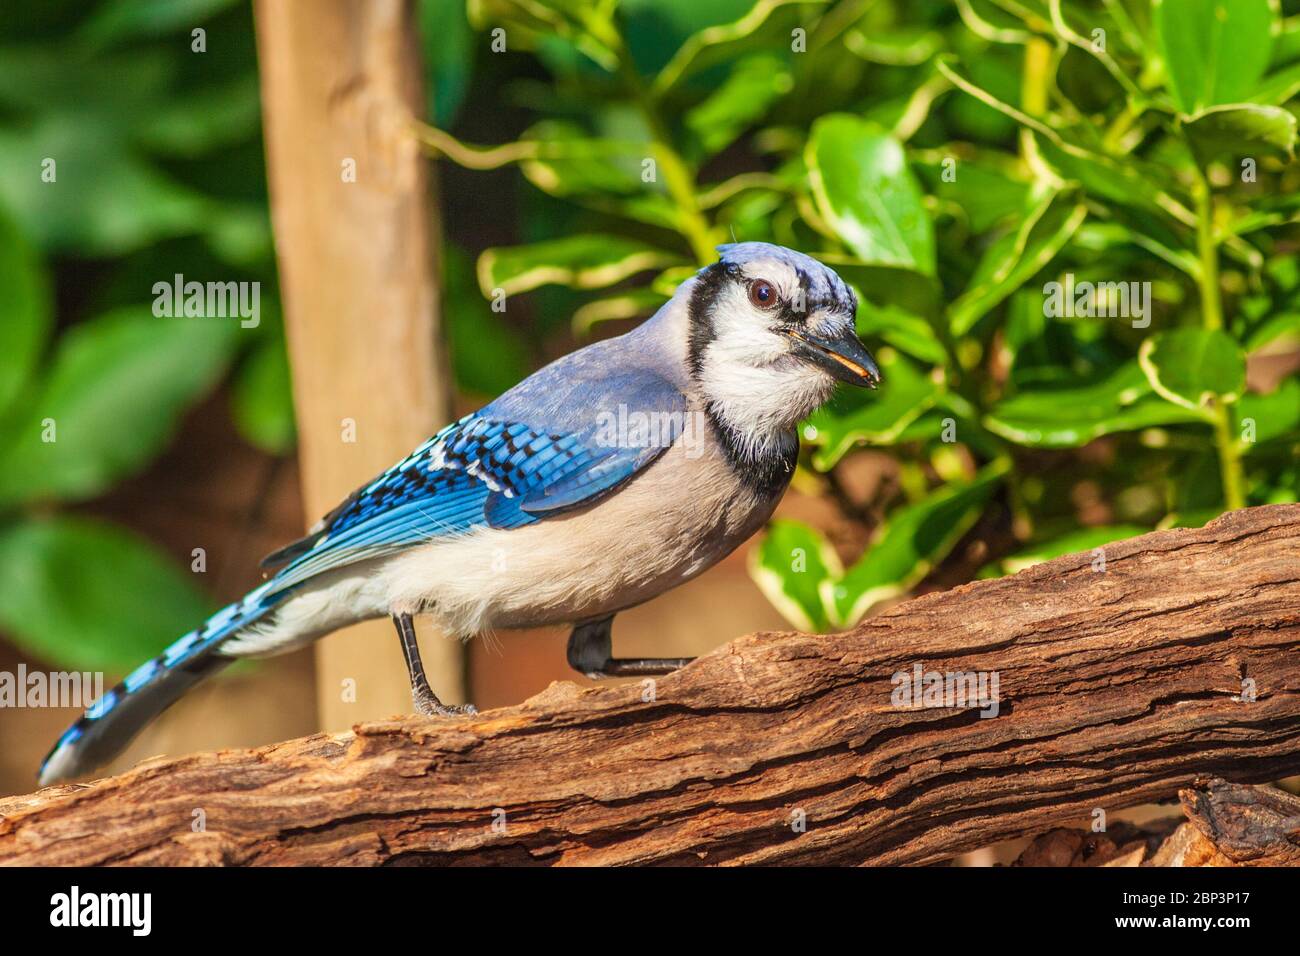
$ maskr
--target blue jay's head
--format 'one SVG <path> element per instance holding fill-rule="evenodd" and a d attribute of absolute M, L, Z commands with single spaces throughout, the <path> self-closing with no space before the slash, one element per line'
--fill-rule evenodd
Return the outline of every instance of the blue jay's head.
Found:
<path fill-rule="evenodd" d="M 876 363 L 855 333 L 856 296 L 832 269 L 801 253 L 768 243 L 746 242 L 720 246 L 721 260 L 700 271 L 690 294 L 690 359 L 691 373 L 709 404 L 742 431 L 762 434 L 791 427 L 830 397 L 836 381 L 874 388 L 881 378 Z"/>

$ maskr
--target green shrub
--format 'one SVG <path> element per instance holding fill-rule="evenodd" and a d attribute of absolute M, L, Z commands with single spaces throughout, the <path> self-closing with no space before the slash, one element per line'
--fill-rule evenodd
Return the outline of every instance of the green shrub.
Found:
<path fill-rule="evenodd" d="M 851 625 L 880 602 L 915 587 L 981 518 L 992 549 L 973 570 L 992 575 L 1155 527 L 1202 522 L 1225 509 L 1296 498 L 1300 383 L 1293 375 L 1267 394 L 1246 387 L 1247 357 L 1294 348 L 1300 327 L 1300 270 L 1297 266 L 1296 119 L 1287 106 L 1300 88 L 1300 20 L 1266 0 L 962 0 L 942 2 L 552 2 L 474 0 L 468 6 L 477 39 L 452 45 L 461 57 L 533 55 L 550 79 L 514 87 L 535 121 L 512 142 L 475 147 L 431 126 L 421 134 L 432 152 L 473 170 L 517 166 L 553 223 L 534 243 L 484 252 L 477 265 L 482 294 L 490 298 L 558 284 L 577 291 L 575 328 L 648 314 L 727 239 L 775 241 L 823 258 L 860 292 L 859 331 L 877 349 L 886 384 L 878 393 L 846 395 L 805 424 L 804 488 L 838 490 L 845 460 L 865 448 L 887 449 L 899 474 L 877 500 L 858 504 L 874 527 L 869 547 L 846 569 L 820 532 L 796 522 L 778 521 L 753 556 L 754 579 L 793 623 L 811 630 Z M 428 3 L 425 22 L 462 23 L 454 4 Z M 457 77 L 450 53 L 434 69 Z"/>

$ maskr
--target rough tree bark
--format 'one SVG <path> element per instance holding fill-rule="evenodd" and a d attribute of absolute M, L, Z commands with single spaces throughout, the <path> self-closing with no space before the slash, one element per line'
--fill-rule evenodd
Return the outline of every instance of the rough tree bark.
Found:
<path fill-rule="evenodd" d="M 741 638 L 658 682 L 584 689 L 561 683 L 525 703 L 464 720 L 395 719 L 255 750 L 155 759 L 117 777 L 0 802 L 0 863 L 589 863 L 921 863 L 1133 804 L 1172 798 L 1204 777 L 1265 782 L 1300 770 L 1300 505 L 1236 511 L 1201 529 L 1158 532 L 1105 547 L 1104 572 L 1090 553 L 1063 557 L 1006 579 L 979 582 L 906 602 L 842 635 L 762 634 Z M 981 719 L 978 706 L 903 708 L 892 703 L 893 675 L 919 664 L 928 672 L 998 672 L 1001 702 L 998 717 Z M 193 832 L 196 809 L 203 810 L 205 832 Z"/>
<path fill-rule="evenodd" d="M 439 352 L 435 222 L 430 195 L 430 165 L 410 130 L 410 118 L 423 116 L 423 76 L 410 0 L 259 0 L 255 7 L 272 216 L 293 372 L 304 499 L 310 524 L 350 493 L 398 460 L 451 417 L 444 357 Z M 318 704 L 323 728 L 334 729 L 410 706 L 409 685 L 391 624 L 376 621 L 331 636 L 317 645 Z M 429 678 L 445 701 L 464 701 L 464 660 L 458 641 L 425 640 L 424 659 Z"/>

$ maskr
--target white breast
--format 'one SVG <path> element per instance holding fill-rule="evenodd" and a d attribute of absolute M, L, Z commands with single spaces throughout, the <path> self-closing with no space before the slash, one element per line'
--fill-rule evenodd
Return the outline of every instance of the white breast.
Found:
<path fill-rule="evenodd" d="M 597 617 L 643 602 L 704 571 L 744 541 L 769 517 L 776 500 L 760 502 L 740 484 L 714 445 L 694 449 L 695 457 L 680 443 L 612 495 L 591 508 L 511 530 L 480 529 L 458 538 L 438 540 L 391 559 L 377 572 L 392 609 L 432 614 L 445 632 L 465 637 L 489 628 L 539 626 Z"/>
<path fill-rule="evenodd" d="M 459 536 L 442 538 L 391 556 L 329 572 L 306 583 L 270 615 L 224 644 L 220 651 L 231 656 L 266 656 L 285 652 L 356 621 L 399 613 L 429 613 L 446 635 L 466 638 L 492 628 L 533 627 L 596 618 L 642 603 L 705 571 L 754 533 L 770 515 L 780 495 L 762 501 L 740 483 L 715 442 L 679 443 L 607 498 L 592 507 L 511 530 L 481 528 Z"/>

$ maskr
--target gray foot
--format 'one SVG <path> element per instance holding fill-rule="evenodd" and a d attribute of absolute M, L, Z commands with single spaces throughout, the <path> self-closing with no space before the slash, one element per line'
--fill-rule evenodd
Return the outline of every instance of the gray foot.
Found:
<path fill-rule="evenodd" d="M 422 716 L 431 717 L 465 717 L 477 715 L 478 711 L 473 704 L 453 705 L 445 705 L 432 693 L 427 694 L 413 693 L 412 698 L 415 711 Z"/>

